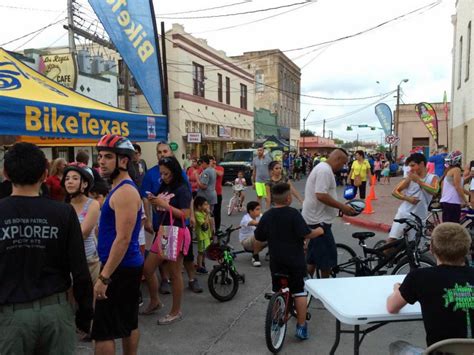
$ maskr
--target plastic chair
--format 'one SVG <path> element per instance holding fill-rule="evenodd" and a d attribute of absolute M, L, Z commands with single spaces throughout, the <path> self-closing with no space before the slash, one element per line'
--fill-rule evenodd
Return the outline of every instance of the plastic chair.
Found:
<path fill-rule="evenodd" d="M 435 343 L 430 346 L 426 349 L 424 354 L 427 355 L 470 355 L 474 354 L 474 339 L 458 338 L 452 339 L 446 339 Z"/>

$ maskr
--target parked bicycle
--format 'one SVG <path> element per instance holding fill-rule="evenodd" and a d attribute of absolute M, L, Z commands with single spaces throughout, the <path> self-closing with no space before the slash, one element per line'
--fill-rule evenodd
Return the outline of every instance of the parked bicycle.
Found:
<path fill-rule="evenodd" d="M 286 333 L 288 320 L 292 317 L 296 317 L 294 298 L 288 286 L 288 275 L 280 274 L 274 274 L 274 277 L 279 278 L 280 288 L 278 292 L 265 294 L 265 298 L 270 300 L 267 309 L 265 323 L 265 336 L 267 347 L 272 353 L 277 353 L 282 349 Z M 310 320 L 311 316 L 308 311 L 306 315 L 306 320 Z"/>
<path fill-rule="evenodd" d="M 208 287 L 210 292 L 213 297 L 222 302 L 231 300 L 237 292 L 239 287 L 239 282 L 245 283 L 245 274 L 239 274 L 235 266 L 234 261 L 237 254 L 244 253 L 247 251 L 233 251 L 233 247 L 229 245 L 230 237 L 232 233 L 241 227 L 233 228 L 231 224 L 225 231 L 218 231 L 216 234 L 216 242 L 210 245 L 206 251 L 206 256 L 212 260 L 218 261 L 218 265 L 215 265 L 209 275 L 208 280 Z"/>
<path fill-rule="evenodd" d="M 242 206 L 241 201 L 242 191 L 244 191 L 245 187 L 239 184 L 233 184 L 232 187 L 233 191 L 233 195 L 230 200 L 228 205 L 227 212 L 228 216 L 229 216 L 235 211 L 241 212 L 242 210 Z"/>
<path fill-rule="evenodd" d="M 333 277 L 340 276 L 370 276 L 386 274 L 388 270 L 385 268 L 395 265 L 391 274 L 406 274 L 413 268 L 436 266 L 434 260 L 425 255 L 429 249 L 427 240 L 424 235 L 424 228 L 423 221 L 416 215 L 412 213 L 412 218 L 407 218 L 395 219 L 396 222 L 406 225 L 403 235 L 403 238 L 383 245 L 377 248 L 369 248 L 366 243 L 366 240 L 374 236 L 374 232 L 357 232 L 352 234 L 352 237 L 358 239 L 363 251 L 363 256 L 357 256 L 354 250 L 350 247 L 341 243 L 337 243 L 338 259 L 338 265 L 332 269 Z M 412 229 L 416 233 L 413 240 L 410 239 Z M 425 243 L 421 242 L 425 239 Z"/>

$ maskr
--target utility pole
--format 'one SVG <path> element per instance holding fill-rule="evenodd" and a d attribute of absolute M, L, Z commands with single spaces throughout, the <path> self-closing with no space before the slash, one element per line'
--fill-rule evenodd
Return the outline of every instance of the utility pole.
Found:
<path fill-rule="evenodd" d="M 323 138 L 325 138 L 325 127 L 326 121 L 327 120 L 323 119 Z"/>
<path fill-rule="evenodd" d="M 73 29 L 74 25 L 73 16 L 74 16 L 73 11 L 73 0 L 67 0 L 67 4 L 68 24 L 68 36 L 69 48 L 74 57 L 75 52 L 76 54 L 76 49 L 74 37 L 74 33 Z"/>
<path fill-rule="evenodd" d="M 399 119 L 400 91 L 401 84 L 404 83 L 408 82 L 408 79 L 404 79 L 400 81 L 400 82 L 397 86 L 397 94 L 396 111 L 395 128 L 394 126 L 395 132 L 395 134 L 398 138 L 399 132 L 398 133 L 399 128 Z M 396 162 L 396 158 L 398 155 L 398 145 L 395 145 L 395 155 L 394 159 Z"/>

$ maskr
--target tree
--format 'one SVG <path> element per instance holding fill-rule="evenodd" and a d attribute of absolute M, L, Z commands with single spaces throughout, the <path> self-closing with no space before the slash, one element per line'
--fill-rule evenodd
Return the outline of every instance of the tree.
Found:
<path fill-rule="evenodd" d="M 316 134 L 312 131 L 307 129 L 305 130 L 301 130 L 300 133 L 300 137 L 314 137 L 315 135 Z"/>
<path fill-rule="evenodd" d="M 344 144 L 344 140 L 337 138 L 333 138 L 334 143 L 337 145 L 342 145 Z"/>
<path fill-rule="evenodd" d="M 387 149 L 384 145 L 381 144 L 375 149 L 379 152 L 384 153 L 388 150 Z"/>

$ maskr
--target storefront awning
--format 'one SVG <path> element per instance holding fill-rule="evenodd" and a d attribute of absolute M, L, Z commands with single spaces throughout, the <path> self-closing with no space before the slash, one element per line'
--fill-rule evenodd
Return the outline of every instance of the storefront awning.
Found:
<path fill-rule="evenodd" d="M 129 112 L 96 101 L 64 87 L 51 80 L 30 68 L 4 50 L 0 48 L 0 135 L 16 136 L 18 141 L 30 141 L 41 145 L 58 146 L 92 145 L 104 134 L 117 134 L 125 136 L 134 141 L 151 141 L 167 139 L 167 117 L 162 115 L 147 115 Z"/>

